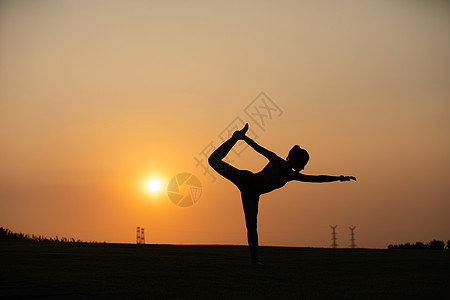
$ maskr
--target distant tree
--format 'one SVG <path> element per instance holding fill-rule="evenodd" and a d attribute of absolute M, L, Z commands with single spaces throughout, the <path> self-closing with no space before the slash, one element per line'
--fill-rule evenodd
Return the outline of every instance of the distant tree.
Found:
<path fill-rule="evenodd" d="M 5 229 L 2 227 L 0 227 L 0 239 L 5 239 L 7 236 L 7 229 Z"/>
<path fill-rule="evenodd" d="M 450 250 L 450 240 L 448 240 L 447 243 L 447 250 Z"/>
<path fill-rule="evenodd" d="M 1 227 L 0 230 L 0 238 L 3 239 L 18 239 L 18 235 L 10 231 L 9 229 Z"/>
<path fill-rule="evenodd" d="M 429 243 L 429 249 L 437 250 L 441 250 L 445 249 L 445 243 L 442 241 L 438 240 L 434 240 Z"/>

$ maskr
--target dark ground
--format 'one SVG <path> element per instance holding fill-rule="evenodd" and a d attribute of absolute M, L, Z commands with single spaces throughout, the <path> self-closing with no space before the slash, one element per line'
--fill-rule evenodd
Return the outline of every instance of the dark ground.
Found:
<path fill-rule="evenodd" d="M 12 240 L 0 240 L 0 299 L 192 299 L 360 299 L 450 299 L 450 251 L 438 250 L 383 250 L 262 247 L 261 255 L 264 266 L 249 265 L 249 250 L 243 246 L 192 246 L 104 244 L 52 243 Z"/>

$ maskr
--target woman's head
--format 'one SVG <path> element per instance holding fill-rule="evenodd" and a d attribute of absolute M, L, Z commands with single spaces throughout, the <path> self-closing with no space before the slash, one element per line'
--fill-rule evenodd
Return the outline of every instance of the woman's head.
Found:
<path fill-rule="evenodd" d="M 309 160 L 309 156 L 308 152 L 304 149 L 300 148 L 300 146 L 296 145 L 294 146 L 293 146 L 288 155 L 286 159 L 291 165 L 294 170 L 298 172 L 300 172 L 305 166 L 308 162 Z"/>

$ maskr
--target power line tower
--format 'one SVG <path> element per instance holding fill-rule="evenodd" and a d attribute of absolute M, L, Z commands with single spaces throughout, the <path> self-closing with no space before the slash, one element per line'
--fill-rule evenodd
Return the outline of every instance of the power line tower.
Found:
<path fill-rule="evenodd" d="M 330 225 L 330 226 L 332 230 L 332 241 L 333 241 L 331 246 L 333 247 L 331 248 L 337 248 L 338 244 L 337 245 L 336 231 L 337 225 L 333 226 Z"/>
<path fill-rule="evenodd" d="M 140 234 L 141 232 L 140 227 L 137 227 L 137 234 L 136 238 L 137 244 L 140 244 L 141 242 L 141 238 Z"/>
<path fill-rule="evenodd" d="M 137 244 L 145 244 L 145 237 L 144 228 L 138 227 L 137 226 L 136 237 Z"/>
<path fill-rule="evenodd" d="M 141 244 L 145 244 L 145 239 L 144 228 L 141 228 L 141 241 L 140 239 Z"/>
<path fill-rule="evenodd" d="M 350 238 L 351 243 L 350 247 L 353 248 L 357 247 L 356 246 L 355 242 L 354 231 L 356 228 L 356 226 L 352 226 L 354 227 L 349 227 L 349 228 L 351 232 L 351 240 Z"/>

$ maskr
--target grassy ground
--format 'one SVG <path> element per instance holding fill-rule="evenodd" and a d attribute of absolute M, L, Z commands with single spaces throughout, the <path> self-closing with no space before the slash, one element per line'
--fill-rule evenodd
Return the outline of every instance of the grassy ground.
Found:
<path fill-rule="evenodd" d="M 262 247 L 261 256 L 265 266 L 249 265 L 248 248 L 243 246 L 190 246 L 55 243 L 42 243 L 26 241 L 0 240 L 0 299 L 52 296 L 51 299 L 181 299 L 247 299 L 251 298 L 266 299 L 329 299 L 333 298 L 352 299 L 431 299 L 435 298 L 448 299 L 450 292 L 450 251 L 416 250 L 321 249 L 303 248 Z"/>

